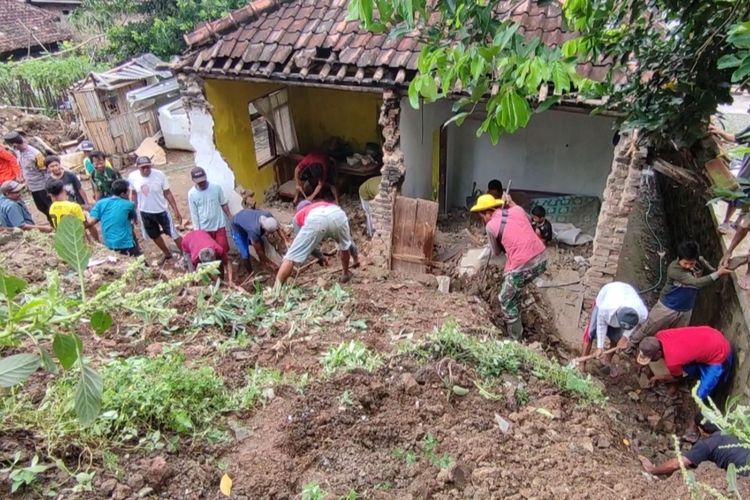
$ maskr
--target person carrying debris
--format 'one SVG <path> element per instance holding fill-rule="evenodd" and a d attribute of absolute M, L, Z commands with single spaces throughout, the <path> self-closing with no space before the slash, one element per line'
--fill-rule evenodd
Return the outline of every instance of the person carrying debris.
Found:
<path fill-rule="evenodd" d="M 10 151 L 4 147 L 0 147 L 0 184 L 5 182 L 11 180 L 21 183 L 23 182 L 23 175 L 16 156 Z"/>
<path fill-rule="evenodd" d="M 655 475 L 669 475 L 681 469 L 681 465 L 687 468 L 695 468 L 703 462 L 710 461 L 720 468 L 726 470 L 732 463 L 738 470 L 750 465 L 750 449 L 734 436 L 721 432 L 718 426 L 704 419 L 700 412 L 694 417 L 694 422 L 700 432 L 700 438 L 684 455 L 670 459 L 658 465 L 654 465 L 650 460 L 643 456 L 638 457 L 646 472 Z M 742 471 L 740 475 L 745 475 L 748 471 Z"/>
<path fill-rule="evenodd" d="M 63 168 L 59 157 L 54 155 L 50 155 L 45 158 L 45 164 L 49 175 L 48 180 L 58 180 L 62 183 L 67 196 L 67 201 L 75 202 L 85 208 L 89 205 L 89 200 L 80 180 L 76 174 Z"/>
<path fill-rule="evenodd" d="M 44 232 L 50 232 L 54 229 L 50 226 L 35 224 L 31 215 L 22 197 L 24 185 L 14 180 L 7 180 L 0 185 L 0 227 L 9 229 L 18 228 L 22 230 L 30 230 L 35 229 Z"/>
<path fill-rule="evenodd" d="M 647 319 L 648 311 L 639 294 L 631 285 L 623 282 L 612 282 L 603 286 L 597 295 L 588 324 L 584 332 L 582 350 L 582 357 L 590 354 L 593 343 L 596 342 L 596 357 L 603 358 L 606 339 L 609 339 L 611 347 L 616 346 L 621 339 L 629 337 L 632 330 Z M 610 369 L 610 373 L 614 378 L 617 374 L 611 361 L 614 352 L 602 359 Z"/>
<path fill-rule="evenodd" d="M 144 156 L 139 156 L 135 162 L 137 169 L 129 174 L 128 178 L 131 189 L 131 200 L 136 204 L 143 230 L 146 236 L 152 240 L 163 253 L 158 264 L 162 264 L 167 260 L 173 258 L 172 253 L 161 235 L 167 235 L 171 237 L 177 246 L 181 249 L 181 237 L 174 224 L 169 211 L 170 206 L 179 225 L 183 221 L 173 195 L 170 190 L 168 179 L 162 171 L 152 168 L 151 158 Z"/>
<path fill-rule="evenodd" d="M 223 248 L 225 254 L 229 253 L 229 245 L 226 228 L 227 222 L 232 220 L 232 215 L 229 209 L 228 201 L 221 186 L 209 183 L 205 170 L 200 167 L 196 167 L 191 170 L 191 179 L 195 185 L 188 191 L 188 205 L 193 228 L 205 231 Z"/>
<path fill-rule="evenodd" d="M 359 194 L 361 202 L 366 218 L 366 228 L 368 237 L 372 238 L 373 234 L 372 214 L 371 213 L 370 203 L 377 195 L 380 189 L 382 178 L 382 176 L 377 176 L 369 179 L 362 183 L 359 188 Z"/>
<path fill-rule="evenodd" d="M 71 216 L 81 221 L 84 225 L 93 241 L 100 241 L 98 231 L 96 227 L 96 222 L 89 219 L 80 204 L 74 201 L 69 201 L 69 195 L 62 180 L 50 178 L 47 183 L 47 191 L 51 197 L 52 201 L 50 208 L 50 217 L 52 221 L 52 226 L 56 229 L 64 217 Z"/>
<path fill-rule="evenodd" d="M 206 263 L 219 260 L 221 262 L 220 269 L 221 278 L 226 278 L 228 284 L 233 285 L 233 272 L 232 267 L 228 260 L 228 254 L 224 249 L 207 231 L 201 230 L 192 230 L 184 235 L 181 239 L 181 248 L 187 267 L 191 272 L 195 270 L 199 263 Z"/>
<path fill-rule="evenodd" d="M 26 186 L 32 194 L 32 198 L 37 209 L 52 223 L 49 213 L 49 209 L 52 202 L 46 190 L 47 172 L 44 155 L 37 149 L 27 143 L 25 139 L 17 132 L 10 132 L 4 136 L 4 141 L 16 151 L 16 157 L 21 169 Z"/>
<path fill-rule="evenodd" d="M 645 366 L 662 358 L 670 374 L 652 377 L 649 383 L 670 383 L 686 377 L 700 380 L 697 395 L 700 399 L 704 400 L 713 394 L 721 385 L 728 382 L 733 363 L 733 357 L 731 345 L 721 332 L 709 326 L 695 326 L 662 330 L 652 337 L 647 337 L 640 342 L 637 360 L 638 364 Z"/>
<path fill-rule="evenodd" d="M 300 228 L 286 254 L 276 276 L 276 287 L 283 285 L 291 274 L 295 263 L 302 264 L 320 245 L 324 239 L 331 238 L 337 242 L 343 273 L 340 282 L 345 283 L 351 279 L 352 275 L 349 269 L 350 256 L 354 261 L 352 268 L 359 267 L 359 259 L 352 240 L 347 216 L 339 206 L 324 202 L 320 203 L 311 203 L 305 205 L 301 202 L 298 210 L 293 219 L 293 224 Z"/>
<path fill-rule="evenodd" d="M 135 223 L 137 219 L 135 204 L 128 199 L 129 184 L 126 180 L 118 179 L 111 184 L 111 195 L 96 202 L 90 214 L 91 220 L 100 223 L 102 228 L 102 238 L 106 247 L 121 254 L 136 257 L 142 254 L 135 234 Z"/>
<path fill-rule="evenodd" d="M 237 213 L 232 219 L 232 236 L 246 270 L 249 274 L 253 272 L 249 247 L 253 247 L 261 263 L 274 271 L 278 271 L 278 265 L 270 260 L 265 250 L 267 245 L 271 245 L 267 240 L 267 235 L 279 231 L 280 225 L 271 212 L 250 208 L 246 208 Z"/>
<path fill-rule="evenodd" d="M 335 161 L 326 153 L 322 151 L 312 151 L 305 156 L 298 164 L 295 168 L 294 174 L 294 178 L 296 190 L 293 202 L 296 204 L 300 196 L 307 200 L 312 201 L 316 199 L 325 188 L 329 189 L 334 198 L 336 204 L 339 204 L 338 193 L 335 185 L 336 171 Z M 313 191 L 308 197 L 303 183 L 307 184 Z"/>
<path fill-rule="evenodd" d="M 471 211 L 479 214 L 486 226 L 486 232 L 492 253 L 497 255 L 504 251 L 507 256 L 499 298 L 506 323 L 507 331 L 512 338 L 519 340 L 523 335 L 523 328 L 519 308 L 522 288 L 546 270 L 547 263 L 545 253 L 545 246 L 535 233 L 525 211 L 513 201 L 507 193 L 502 201 L 488 194 L 479 196 Z"/>
<path fill-rule="evenodd" d="M 667 281 L 656 304 L 649 313 L 647 321 L 633 332 L 631 338 L 621 340 L 620 346 L 625 348 L 626 354 L 634 354 L 640 342 L 645 338 L 653 335 L 658 331 L 670 328 L 684 327 L 689 325 L 692 314 L 700 289 L 712 284 L 722 277 L 734 272 L 722 265 L 717 271 L 701 256 L 698 243 L 691 240 L 687 240 L 680 243 L 677 247 L 677 258 L 668 265 L 667 272 Z"/>
<path fill-rule="evenodd" d="M 100 200 L 108 197 L 113 196 L 113 192 L 112 185 L 116 180 L 121 179 L 121 175 L 113 169 L 107 160 L 105 153 L 98 151 L 94 151 L 90 154 L 89 158 L 93 165 L 93 170 L 91 173 L 92 186 L 95 200 Z"/>

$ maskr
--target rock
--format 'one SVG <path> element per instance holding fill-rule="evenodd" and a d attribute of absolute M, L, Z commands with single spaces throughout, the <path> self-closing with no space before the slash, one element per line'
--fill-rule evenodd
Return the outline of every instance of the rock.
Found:
<path fill-rule="evenodd" d="M 149 357 L 153 357 L 157 356 L 161 354 L 163 350 L 163 344 L 158 342 L 154 342 L 156 343 L 149 344 L 146 348 L 146 353 Z"/>
<path fill-rule="evenodd" d="M 401 384 L 405 393 L 409 395 L 417 395 L 420 391 L 420 387 L 418 383 L 414 377 L 411 373 L 404 373 L 401 377 Z"/>
<path fill-rule="evenodd" d="M 118 484 L 115 488 L 112 494 L 112 500 L 124 500 L 129 497 L 131 492 L 131 488 L 126 485 L 122 484 Z"/>
<path fill-rule="evenodd" d="M 501 416 L 499 414 L 495 413 L 494 417 L 497 424 L 502 434 L 507 435 L 510 429 L 511 425 L 510 423 Z"/>
<path fill-rule="evenodd" d="M 163 456 L 158 456 L 151 460 L 146 469 L 145 476 L 145 481 L 149 486 L 156 487 L 161 486 L 170 474 L 170 470 L 166 460 Z"/>
<path fill-rule="evenodd" d="M 472 482 L 481 484 L 489 479 L 499 478 L 501 472 L 499 468 L 495 467 L 479 467 L 472 472 L 471 476 Z"/>
<path fill-rule="evenodd" d="M 106 496 L 110 496 L 118 485 L 117 481 L 114 479 L 108 479 L 103 481 L 99 488 L 101 493 Z"/>
<path fill-rule="evenodd" d="M 593 441 L 589 438 L 580 438 L 576 443 L 577 447 L 590 453 L 593 453 L 594 451 Z"/>
<path fill-rule="evenodd" d="M 422 285 L 428 288 L 436 289 L 438 285 L 435 275 L 424 273 L 416 275 L 412 278 Z"/>
<path fill-rule="evenodd" d="M 465 465 L 457 463 L 452 463 L 449 467 L 442 469 L 438 474 L 437 479 L 438 483 L 444 484 L 449 483 L 453 484 L 459 488 L 463 488 L 466 484 L 471 473 Z"/>
<path fill-rule="evenodd" d="M 649 377 L 644 373 L 639 374 L 638 382 L 640 387 L 642 389 L 648 388 L 650 385 Z"/>
<path fill-rule="evenodd" d="M 601 436 L 597 441 L 597 447 L 601 449 L 608 448 L 612 445 L 609 439 L 603 436 Z"/>
<path fill-rule="evenodd" d="M 656 414 L 651 414 L 647 416 L 647 420 L 650 425 L 652 428 L 656 428 L 659 424 L 661 420 L 661 419 L 660 415 Z"/>
<path fill-rule="evenodd" d="M 275 397 L 275 393 L 274 389 L 269 387 L 264 389 L 263 390 L 261 394 L 262 398 L 268 401 L 273 400 Z"/>
<path fill-rule="evenodd" d="M 438 291 L 442 293 L 449 293 L 450 289 L 450 277 L 448 276 L 436 276 L 436 278 L 438 286 Z"/>
<path fill-rule="evenodd" d="M 127 480 L 127 484 L 130 488 L 134 490 L 138 490 L 144 486 L 144 477 L 139 473 L 134 473 L 129 476 Z"/>
<path fill-rule="evenodd" d="M 153 492 L 153 488 L 147 486 L 141 489 L 137 492 L 138 497 L 143 498 L 147 496 Z"/>
<path fill-rule="evenodd" d="M 639 394 L 634 391 L 632 391 L 627 394 L 632 401 L 637 402 L 641 399 L 640 398 Z"/>

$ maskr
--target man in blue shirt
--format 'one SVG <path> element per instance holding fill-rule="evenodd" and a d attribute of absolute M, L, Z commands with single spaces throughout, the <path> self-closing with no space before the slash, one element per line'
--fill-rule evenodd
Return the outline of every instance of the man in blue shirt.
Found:
<path fill-rule="evenodd" d="M 137 256 L 141 254 L 135 234 L 136 211 L 134 203 L 128 199 L 129 182 L 122 179 L 117 179 L 111 184 L 112 195 L 97 201 L 90 213 L 90 219 L 95 222 L 100 222 L 102 227 L 103 242 L 109 249 L 117 251 L 122 254 L 132 256 Z"/>
<path fill-rule="evenodd" d="M 35 224 L 31 215 L 22 198 L 22 193 L 25 186 L 13 180 L 9 180 L 0 185 L 0 227 L 9 228 L 19 228 L 23 230 L 27 230 L 36 229 L 45 232 L 52 232 L 51 226 L 43 226 Z"/>
<path fill-rule="evenodd" d="M 232 220 L 232 236 L 248 273 L 253 273 L 250 257 L 249 248 L 251 244 L 257 254 L 260 261 L 274 271 L 278 270 L 278 265 L 268 258 L 265 247 L 268 243 L 265 237 L 268 234 L 277 232 L 279 228 L 278 222 L 269 211 L 247 208 L 237 213 Z"/>

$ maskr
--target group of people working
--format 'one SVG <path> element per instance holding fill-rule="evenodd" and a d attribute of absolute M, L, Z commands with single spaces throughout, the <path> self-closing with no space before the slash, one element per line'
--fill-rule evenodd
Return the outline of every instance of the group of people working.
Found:
<path fill-rule="evenodd" d="M 636 363 L 644 369 L 651 366 L 657 371 L 649 379 L 649 384 L 672 383 L 687 378 L 699 380 L 697 395 L 703 400 L 717 395 L 730 378 L 733 361 L 732 347 L 722 333 L 709 326 L 689 326 L 699 290 L 734 272 L 723 262 L 717 270 L 701 256 L 698 244 L 693 241 L 684 241 L 677 246 L 677 257 L 667 268 L 667 281 L 655 306 L 649 311 L 637 291 L 627 283 L 615 282 L 605 285 L 599 292 L 583 337 L 582 357 L 586 357 L 596 345 L 594 357 L 605 363 L 614 378 L 618 375 L 612 356 L 617 352 L 635 357 Z M 508 334 L 516 340 L 524 336 L 519 307 L 520 293 L 523 287 L 546 270 L 545 241 L 550 227 L 540 212 L 529 215 L 515 203 L 499 182 L 493 180 L 486 194 L 479 196 L 471 211 L 479 214 L 483 221 L 491 250 L 495 254 L 506 253 L 506 260 L 499 298 Z M 707 459 L 725 468 L 732 462 L 739 468 L 747 465 L 750 452 L 747 448 L 725 449 L 726 444 L 740 444 L 737 439 L 722 433 L 698 414 L 685 438 L 696 445 L 682 457 L 656 466 L 644 457 L 640 457 L 645 469 L 652 474 L 669 474 L 680 468 L 680 459 L 685 466 L 696 466 Z M 667 372 L 659 373 L 655 364 L 662 360 Z M 605 351 L 607 339 L 611 348 Z"/>

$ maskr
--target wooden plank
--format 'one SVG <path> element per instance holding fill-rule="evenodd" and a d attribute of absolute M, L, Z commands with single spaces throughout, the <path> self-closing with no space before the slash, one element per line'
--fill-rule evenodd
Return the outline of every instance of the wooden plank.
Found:
<path fill-rule="evenodd" d="M 434 235 L 439 207 L 437 203 L 428 200 L 414 199 L 398 196 L 394 205 L 392 242 L 390 260 L 392 269 L 397 272 L 402 272 L 406 274 L 419 274 L 427 272 L 427 266 L 432 262 L 434 243 Z"/>

